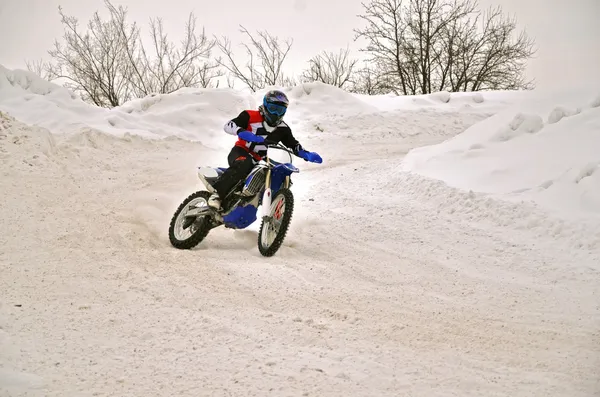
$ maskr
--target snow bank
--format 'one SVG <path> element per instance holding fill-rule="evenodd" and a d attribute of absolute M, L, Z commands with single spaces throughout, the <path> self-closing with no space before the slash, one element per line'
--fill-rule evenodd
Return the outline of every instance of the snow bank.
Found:
<path fill-rule="evenodd" d="M 289 118 L 292 123 L 297 120 L 300 121 L 309 121 L 342 116 L 350 116 L 358 114 L 373 113 L 377 112 L 379 109 L 358 98 L 342 89 L 318 82 L 311 82 L 284 89 L 290 100 Z"/>
<path fill-rule="evenodd" d="M 534 94 L 525 102 L 510 108 L 473 126 L 460 135 L 440 144 L 414 149 L 406 157 L 403 163 L 403 169 L 443 181 L 452 187 L 499 195 L 506 199 L 531 200 L 546 208 L 583 217 L 600 215 L 600 90 L 585 92 L 569 92 L 552 95 Z"/>
<path fill-rule="evenodd" d="M 230 89 L 183 89 L 171 94 L 150 96 L 134 100 L 112 109 L 100 108 L 84 102 L 63 87 L 48 82 L 29 72 L 20 70 L 12 71 L 0 66 L 0 110 L 26 123 L 46 128 L 53 133 L 77 133 L 88 130 L 96 130 L 119 136 L 130 134 L 151 138 L 158 138 L 171 136 L 218 145 L 221 140 L 228 137 L 223 133 L 222 127 L 226 120 L 236 115 L 243 109 L 252 105 L 252 98 Z"/>
<path fill-rule="evenodd" d="M 149 96 L 133 100 L 113 109 L 100 108 L 86 103 L 63 87 L 50 83 L 27 71 L 6 69 L 0 65 L 0 109 L 26 123 L 46 128 L 53 133 L 78 133 L 82 131 L 96 130 L 119 136 L 130 134 L 151 138 L 173 136 L 188 140 L 194 140 L 213 147 L 230 146 L 231 137 L 223 133 L 222 127 L 224 123 L 244 109 L 257 108 L 265 92 L 275 87 L 269 87 L 252 94 L 248 94 L 230 89 L 182 89 L 170 94 Z M 387 131 L 397 130 L 396 121 L 399 112 L 423 109 L 438 110 L 482 109 L 488 113 L 515 101 L 522 93 L 504 92 L 451 94 L 447 93 L 405 97 L 391 96 L 369 96 L 352 94 L 338 88 L 318 82 L 313 82 L 282 89 L 289 95 L 291 105 L 285 120 L 297 130 L 313 129 L 313 125 L 330 120 L 352 120 L 357 118 L 373 124 L 365 127 L 379 126 Z M 397 113 L 381 115 L 382 111 Z M 385 127 L 391 123 L 393 128 Z"/>
<path fill-rule="evenodd" d="M 354 94 L 355 98 L 359 99 L 364 102 L 384 111 L 389 111 L 401 109 L 408 110 L 416 110 L 425 109 L 441 111 L 458 111 L 463 110 L 478 109 L 490 111 L 496 111 L 523 99 L 527 97 L 530 93 L 521 91 L 491 91 L 489 92 L 462 92 L 456 93 L 440 92 L 424 95 L 398 96 L 393 94 L 383 95 L 368 95 Z"/>
<path fill-rule="evenodd" d="M 245 109 L 256 109 L 268 88 L 250 95 L 230 89 L 182 89 L 170 94 L 153 95 L 133 100 L 113 109 L 100 108 L 84 102 L 64 88 L 41 79 L 33 73 L 20 70 L 12 71 L 0 66 L 0 109 L 26 123 L 41 126 L 55 133 L 73 133 L 91 129 L 117 135 L 134 134 L 150 138 L 172 136 L 214 144 L 226 139 L 229 145 L 232 138 L 223 133 L 222 125 Z M 320 83 L 308 83 L 284 89 L 292 102 L 286 119 L 291 125 L 322 118 L 377 112 L 377 108 L 340 89 Z"/>
<path fill-rule="evenodd" d="M 35 74 L 20 70 L 11 71 L 0 66 L 0 109 L 26 123 L 43 127 L 54 133 L 76 133 L 88 130 L 96 130 L 120 136 L 128 134 L 140 135 L 149 138 L 159 138 L 169 136 L 198 141 L 212 146 L 231 145 L 231 136 L 224 134 L 222 127 L 227 120 L 238 115 L 243 109 L 256 109 L 269 87 L 253 94 L 248 94 L 230 89 L 182 89 L 170 94 L 149 96 L 133 100 L 113 109 L 100 108 L 84 102 L 64 88 L 41 79 Z M 320 83 L 308 83 L 284 89 L 290 98 L 291 104 L 286 120 L 292 125 L 333 117 L 378 112 L 377 108 L 340 89 Z"/>
<path fill-rule="evenodd" d="M 29 167 L 41 166 L 45 167 L 51 162 L 56 152 L 56 145 L 55 140 L 51 133 L 44 129 L 31 127 L 19 122 L 8 115 L 0 111 L 0 159 L 6 166 L 14 169 L 20 166 L 26 165 L 25 170 L 29 170 Z"/>

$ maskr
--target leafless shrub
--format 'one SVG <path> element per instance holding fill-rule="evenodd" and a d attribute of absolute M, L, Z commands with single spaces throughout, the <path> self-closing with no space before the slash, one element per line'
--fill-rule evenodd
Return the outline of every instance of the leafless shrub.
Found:
<path fill-rule="evenodd" d="M 254 92 L 267 86 L 285 85 L 290 79 L 285 76 L 281 69 L 292 46 L 293 42 L 290 38 L 281 44 L 279 38 L 264 31 L 257 32 L 258 37 L 253 36 L 245 27 L 241 26 L 241 32 L 245 34 L 250 42 L 242 44 L 248 59 L 245 66 L 241 66 L 235 59 L 231 45 L 231 41 L 227 37 L 217 40 L 217 45 L 225 57 L 225 59 L 220 58 L 216 61 L 227 70 L 233 78 L 238 79 Z"/>
<path fill-rule="evenodd" d="M 379 75 L 377 72 L 377 68 L 371 68 L 368 64 L 362 68 L 357 70 L 353 74 L 353 82 L 348 89 L 350 92 L 368 95 L 376 95 L 385 94 L 391 92 L 395 92 L 395 88 L 389 82 L 385 75 Z"/>
<path fill-rule="evenodd" d="M 358 60 L 349 58 L 349 48 L 342 49 L 337 53 L 324 51 L 309 60 L 309 68 L 304 71 L 302 75 L 302 79 L 307 82 L 318 81 L 341 88 L 348 85 L 352 84 L 352 77 L 356 67 Z"/>
<path fill-rule="evenodd" d="M 140 39 L 140 30 L 134 25 L 129 27 L 125 19 L 125 14 L 122 7 L 116 8 L 106 1 L 116 26 L 123 37 L 133 37 L 129 40 L 125 49 L 131 68 L 131 72 L 128 76 L 129 83 L 136 97 L 157 93 L 165 94 L 173 92 L 184 87 L 199 87 L 206 88 L 211 86 L 213 79 L 221 75 L 217 63 L 207 61 L 215 44 L 213 40 L 208 39 L 203 28 L 200 34 L 196 32 L 196 18 L 191 12 L 185 26 L 185 35 L 179 47 L 169 41 L 168 35 L 164 32 L 162 18 L 155 18 L 150 20 L 150 37 L 152 44 L 151 52 L 147 52 Z"/>
<path fill-rule="evenodd" d="M 26 60 L 25 62 L 27 70 L 34 73 L 44 80 L 48 80 L 51 81 L 56 77 L 50 73 L 51 66 L 50 63 L 41 59 L 37 60 L 33 61 Z"/>
<path fill-rule="evenodd" d="M 191 12 L 186 25 L 186 34 L 179 48 L 169 41 L 160 19 L 152 19 L 150 23 L 151 38 L 153 45 L 152 51 L 148 51 L 144 48 L 138 26 L 127 22 L 127 10 L 121 6 L 117 8 L 111 4 L 109 0 L 104 0 L 111 16 L 104 22 L 96 12 L 87 26 L 88 32 L 81 31 L 77 18 L 65 15 L 59 6 L 59 12 L 64 29 L 63 42 L 55 41 L 54 48 L 48 52 L 53 61 L 43 65 L 30 63 L 30 67 L 49 79 L 63 78 L 67 80 L 66 87 L 80 93 L 83 99 L 102 107 L 112 107 L 117 106 L 130 99 L 156 93 L 162 94 L 171 92 L 184 87 L 209 87 L 215 77 L 219 76 L 218 65 L 207 61 L 215 42 L 207 38 L 204 31 L 196 33 L 196 18 Z"/>
<path fill-rule="evenodd" d="M 126 39 L 114 27 L 113 21 L 104 22 L 96 12 L 87 26 L 89 31 L 84 33 L 79 28 L 79 23 L 76 18 L 65 15 L 59 6 L 59 12 L 64 29 L 64 45 L 55 39 L 54 49 L 48 51 L 54 62 L 48 64 L 47 73 L 55 78 L 63 78 L 67 80 L 66 87 L 80 93 L 83 99 L 93 103 L 98 106 L 107 107 L 118 106 L 123 99 L 129 99 L 126 75 L 129 66 L 125 57 Z"/>

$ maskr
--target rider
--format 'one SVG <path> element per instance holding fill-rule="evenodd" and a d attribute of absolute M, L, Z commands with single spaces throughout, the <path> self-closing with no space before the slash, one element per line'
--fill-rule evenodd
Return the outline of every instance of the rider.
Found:
<path fill-rule="evenodd" d="M 294 137 L 290 128 L 283 120 L 285 114 L 289 104 L 289 100 L 283 92 L 276 90 L 271 90 L 265 94 L 262 105 L 256 110 L 244 110 L 235 118 L 227 122 L 224 127 L 225 132 L 232 135 L 237 135 L 238 139 L 228 156 L 229 167 L 217 180 L 213 185 L 216 190 L 209 198 L 208 205 L 217 210 L 221 208 L 221 201 L 237 183 L 247 176 L 258 161 L 264 158 L 267 153 L 266 141 L 271 144 L 281 142 L 295 154 L 307 161 L 322 163 L 322 159 L 317 153 L 306 151 Z"/>

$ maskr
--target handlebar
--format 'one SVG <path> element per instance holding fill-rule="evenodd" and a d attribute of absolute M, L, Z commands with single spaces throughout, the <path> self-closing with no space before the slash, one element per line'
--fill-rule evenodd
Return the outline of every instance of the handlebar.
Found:
<path fill-rule="evenodd" d="M 295 155 L 295 153 L 286 147 L 279 143 L 264 141 L 263 144 L 269 148 L 273 148 L 281 150 L 286 152 L 292 155 Z"/>
<path fill-rule="evenodd" d="M 284 146 L 279 143 L 272 142 L 265 140 L 264 142 L 263 140 L 263 145 L 267 146 L 267 148 L 273 148 L 281 150 L 289 154 L 290 156 L 290 161 L 292 161 L 293 157 L 291 156 L 297 156 L 302 158 L 306 161 L 317 162 L 315 161 L 308 160 L 305 158 L 300 156 L 293 151 Z"/>
<path fill-rule="evenodd" d="M 271 142 L 265 140 L 263 143 L 269 149 L 274 148 L 272 149 L 277 149 L 287 153 L 290 157 L 290 162 L 293 162 L 293 158 L 296 154 L 292 151 L 286 147 L 279 143 Z M 279 162 L 269 158 L 269 161 L 273 164 L 279 164 Z"/>

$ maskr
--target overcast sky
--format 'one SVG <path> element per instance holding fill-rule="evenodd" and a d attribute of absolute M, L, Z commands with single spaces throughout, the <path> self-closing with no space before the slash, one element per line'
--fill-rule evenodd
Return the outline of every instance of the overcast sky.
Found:
<path fill-rule="evenodd" d="M 165 0 L 114 0 L 112 4 L 128 6 L 131 21 L 137 21 L 145 28 L 149 17 L 162 16 L 166 30 L 175 40 L 181 36 L 185 19 L 191 10 L 198 16 L 198 24 L 205 26 L 207 34 L 228 35 L 236 44 L 241 38 L 238 28 L 241 23 L 250 30 L 267 29 L 273 34 L 294 39 L 288 69 L 294 64 L 294 71 L 302 70 L 308 58 L 322 50 L 334 50 L 353 44 L 353 29 L 361 24 L 356 15 L 362 12 L 361 0 Z M 505 11 L 515 15 L 521 27 L 536 39 L 539 51 L 535 59 L 531 60 L 527 73 L 536 78 L 540 87 L 584 81 L 588 77 L 600 82 L 600 0 L 479 0 L 480 6 L 501 5 Z M 46 51 L 52 47 L 54 39 L 62 35 L 57 6 L 62 5 L 66 13 L 80 18 L 80 22 L 87 22 L 95 10 L 105 11 L 103 0 L 0 0 L 0 64 L 8 68 L 24 68 L 24 60 L 46 57 Z"/>

